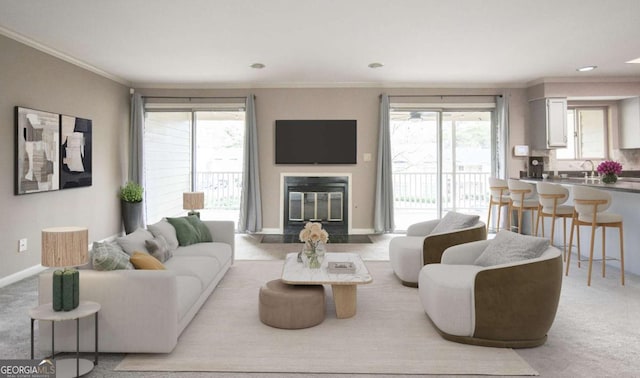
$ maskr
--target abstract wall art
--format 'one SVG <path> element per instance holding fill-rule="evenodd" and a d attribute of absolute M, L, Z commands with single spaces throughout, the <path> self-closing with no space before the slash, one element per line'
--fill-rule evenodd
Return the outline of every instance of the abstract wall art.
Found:
<path fill-rule="evenodd" d="M 21 107 L 15 107 L 16 131 L 15 195 L 89 186 L 92 186 L 92 120 Z"/>
<path fill-rule="evenodd" d="M 87 119 L 63 115 L 61 117 L 60 178 L 60 188 L 63 189 L 77 187 L 92 186 L 92 121 Z"/>
<path fill-rule="evenodd" d="M 16 107 L 16 169 L 15 194 L 22 194 L 56 190 L 59 190 L 59 156 L 60 134 L 60 118 L 57 114 L 20 107 Z"/>

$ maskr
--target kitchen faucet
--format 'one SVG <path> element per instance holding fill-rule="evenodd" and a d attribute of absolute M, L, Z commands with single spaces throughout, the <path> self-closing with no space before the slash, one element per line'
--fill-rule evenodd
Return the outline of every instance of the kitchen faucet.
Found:
<path fill-rule="evenodd" d="M 591 174 L 590 178 L 593 182 L 594 181 L 596 180 L 595 173 L 595 166 L 593 161 L 588 159 L 581 164 L 581 166 L 585 167 L 583 166 L 587 163 L 590 163 L 591 167 Z M 587 174 L 585 171 L 585 179 L 587 179 Z"/>

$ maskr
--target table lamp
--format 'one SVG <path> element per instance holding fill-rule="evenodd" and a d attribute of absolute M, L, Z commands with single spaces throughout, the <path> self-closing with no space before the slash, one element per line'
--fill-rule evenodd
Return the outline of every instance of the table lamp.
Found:
<path fill-rule="evenodd" d="M 74 267 L 85 264 L 88 260 L 88 229 L 83 227 L 55 227 L 53 228 L 47 228 L 42 230 L 42 241 L 41 264 L 46 267 Z M 76 270 L 64 269 L 66 270 L 56 270 L 53 274 L 53 307 L 55 311 L 69 311 L 77 307 L 79 302 L 79 276 Z"/>
<path fill-rule="evenodd" d="M 183 209 L 190 210 L 188 215 L 195 215 L 200 219 L 200 213 L 194 210 L 204 209 L 204 192 L 183 192 Z"/>

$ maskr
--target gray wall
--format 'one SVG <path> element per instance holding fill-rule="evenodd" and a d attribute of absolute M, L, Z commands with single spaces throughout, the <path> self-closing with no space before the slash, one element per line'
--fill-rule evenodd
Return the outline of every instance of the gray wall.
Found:
<path fill-rule="evenodd" d="M 343 173 L 348 172 L 352 174 L 352 229 L 357 230 L 371 231 L 373 227 L 373 210 L 375 186 L 379 113 L 379 97 L 382 92 L 392 95 L 444 95 L 467 94 L 492 95 L 504 93 L 502 89 L 430 89 L 370 88 L 307 88 L 237 89 L 186 90 L 182 89 L 150 89 L 135 89 L 144 95 L 155 96 L 243 96 L 253 92 L 256 96 L 256 110 L 258 130 L 262 200 L 263 206 L 263 227 L 269 231 L 278 229 L 280 225 L 280 176 L 282 172 L 311 173 Z M 274 164 L 274 128 L 276 119 L 324 119 L 356 119 L 358 126 L 358 156 L 356 165 L 317 166 L 307 165 L 290 166 Z M 512 144 L 524 144 L 524 114 L 526 99 L 525 90 L 511 89 L 506 93 L 519 103 L 512 106 L 510 114 L 513 137 Z M 372 159 L 369 163 L 363 160 L 363 153 L 371 153 Z M 517 176 L 517 168 L 514 171 Z"/>
<path fill-rule="evenodd" d="M 61 226 L 88 226 L 90 240 L 99 240 L 119 233 L 121 229 L 119 202 L 117 192 L 125 175 L 125 154 L 126 132 L 129 121 L 129 92 L 127 87 L 0 35 L 0 170 L 2 177 L 0 188 L 0 279 L 40 264 L 41 242 L 41 230 L 46 227 Z M 14 194 L 15 135 L 14 106 L 20 106 L 87 118 L 93 120 L 93 185 L 89 187 L 16 196 Z M 18 241 L 22 238 L 28 238 L 28 252 L 18 253 Z"/>

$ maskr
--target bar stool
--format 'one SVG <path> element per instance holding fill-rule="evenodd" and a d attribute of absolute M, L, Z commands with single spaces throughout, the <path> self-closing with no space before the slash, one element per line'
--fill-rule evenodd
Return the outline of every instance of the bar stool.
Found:
<path fill-rule="evenodd" d="M 508 184 L 511 200 L 511 205 L 509 211 L 509 224 L 512 224 L 511 219 L 513 210 L 518 210 L 518 232 L 522 234 L 522 220 L 524 211 L 531 211 L 531 221 L 532 229 L 534 226 L 534 211 L 538 211 L 539 204 L 538 200 L 535 196 L 535 187 L 531 184 L 514 179 L 509 179 Z"/>
<path fill-rule="evenodd" d="M 572 249 L 574 226 L 576 227 L 578 239 L 578 267 L 580 267 L 580 261 L 579 226 L 591 226 L 591 232 L 588 275 L 588 285 L 590 287 L 594 249 L 595 233 L 597 227 L 602 227 L 602 276 L 605 277 L 606 257 L 605 248 L 607 227 L 615 227 L 619 229 L 621 284 L 625 285 L 624 268 L 623 218 L 620 214 L 605 212 L 610 206 L 611 202 L 611 196 L 608 192 L 592 188 L 575 185 L 572 190 L 574 199 L 575 209 L 572 222 L 570 238 L 570 250 Z M 565 275 L 568 275 L 571 255 L 570 252 L 567 258 L 566 271 Z"/>
<path fill-rule="evenodd" d="M 563 222 L 563 261 L 566 261 L 567 252 L 566 245 L 566 222 L 567 218 L 573 218 L 574 206 L 562 205 L 569 199 L 569 190 L 561 185 L 543 182 L 538 182 L 536 186 L 538 194 L 539 202 L 538 215 L 536 220 L 535 235 L 538 236 L 538 226 L 542 218 L 542 236 L 545 237 L 544 224 L 544 217 L 551 217 L 551 233 L 550 238 L 551 244 L 553 244 L 555 231 L 555 224 L 556 218 L 562 218 Z"/>
<path fill-rule="evenodd" d="M 497 233 L 500 228 L 500 224 L 502 207 L 507 207 L 509 210 L 510 203 L 509 190 L 507 181 L 493 177 L 489 178 L 490 199 L 488 216 L 487 221 L 487 232 L 489 232 L 491 214 L 494 205 L 497 206 L 497 220 L 495 232 Z M 506 220 L 510 220 L 508 216 Z M 510 228 L 509 224 L 506 228 Z"/>

